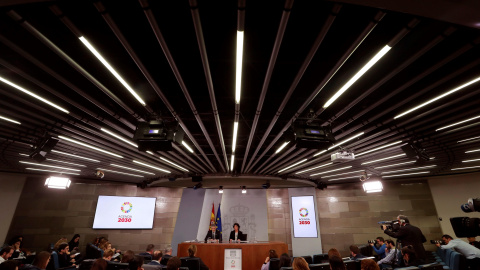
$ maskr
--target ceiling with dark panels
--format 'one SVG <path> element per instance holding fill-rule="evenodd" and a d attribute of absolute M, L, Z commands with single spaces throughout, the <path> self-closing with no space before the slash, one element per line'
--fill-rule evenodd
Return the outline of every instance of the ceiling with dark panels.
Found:
<path fill-rule="evenodd" d="M 471 22 L 459 15 L 448 22 L 433 19 L 434 15 L 425 13 L 428 18 L 404 13 L 413 7 L 409 4 L 397 11 L 373 8 L 374 4 L 366 1 L 363 6 L 325 1 L 41 1 L 0 7 L 0 116 L 20 122 L 20 125 L 0 118 L 0 171 L 33 174 L 50 174 L 40 169 L 73 174 L 74 179 L 97 179 L 95 173 L 99 168 L 106 174 L 102 180 L 135 183 L 146 181 L 162 186 L 194 186 L 188 180 L 191 175 L 203 175 L 206 187 L 246 185 L 257 189 L 268 180 L 277 187 L 358 182 L 362 170 L 385 181 L 478 171 L 480 151 L 465 153 L 480 148 L 479 118 L 472 119 L 480 114 L 480 82 L 472 81 L 480 77 L 480 30 L 459 24 L 471 26 Z M 331 165 L 330 156 L 341 148 L 334 147 L 318 155 L 323 149 L 296 148 L 292 141 L 280 153 L 275 151 L 286 141 L 282 135 L 296 122 L 309 120 L 331 128 L 338 143 L 364 132 L 341 146 L 356 153 L 356 160 Z M 174 151 L 150 153 L 140 152 L 131 144 L 137 123 L 154 115 L 169 121 L 178 121 L 186 133 L 184 141 L 195 150 L 192 154 L 181 144 L 174 144 Z M 240 104 L 235 104 L 236 42 L 238 29 L 245 31 Z M 79 40 L 83 35 L 145 102 L 144 107 Z M 324 104 L 387 44 L 392 48 L 329 106 Z M 46 133 L 61 140 L 41 163 L 29 158 L 32 148 Z M 423 162 L 407 157 L 400 147 L 418 141 L 431 158 Z M 68 110 L 63 112 L 19 90 L 12 83 Z M 233 169 L 231 163 L 234 124 L 238 120 L 238 131 Z M 403 116 L 398 115 L 431 100 L 431 102 Z M 442 95 L 468 82 L 473 83 L 447 95 Z M 92 146 L 98 150 L 75 144 L 67 138 Z M 435 130 L 461 121 L 466 122 L 441 130 Z M 461 5 L 467 15 L 469 5 Z M 127 141 L 112 136 L 112 132 Z"/>

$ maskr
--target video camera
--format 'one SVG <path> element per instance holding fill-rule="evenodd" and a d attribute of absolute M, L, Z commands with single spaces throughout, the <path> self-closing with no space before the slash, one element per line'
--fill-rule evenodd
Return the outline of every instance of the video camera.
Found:
<path fill-rule="evenodd" d="M 436 244 L 445 245 L 444 241 L 442 240 L 430 240 L 431 245 L 432 244 Z"/>
<path fill-rule="evenodd" d="M 450 218 L 451 224 L 456 236 L 459 237 L 471 237 L 480 236 L 480 218 L 458 217 Z M 467 212 L 480 212 L 480 198 L 469 198 L 466 204 L 461 205 L 462 211 Z"/>
<path fill-rule="evenodd" d="M 377 223 L 382 225 L 379 227 L 382 229 L 383 229 L 383 225 L 387 226 L 386 227 L 386 229 L 391 230 L 393 232 L 397 232 L 400 228 L 400 224 L 397 219 L 392 221 L 381 221 Z"/>
<path fill-rule="evenodd" d="M 376 244 L 376 240 L 367 240 L 368 244 L 373 244 L 371 243 Z"/>

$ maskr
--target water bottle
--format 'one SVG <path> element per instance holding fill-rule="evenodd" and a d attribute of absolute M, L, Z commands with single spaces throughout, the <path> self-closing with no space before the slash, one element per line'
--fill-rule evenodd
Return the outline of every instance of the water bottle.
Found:
<path fill-rule="evenodd" d="M 257 239 L 255 235 L 254 238 L 254 243 L 257 243 Z"/>

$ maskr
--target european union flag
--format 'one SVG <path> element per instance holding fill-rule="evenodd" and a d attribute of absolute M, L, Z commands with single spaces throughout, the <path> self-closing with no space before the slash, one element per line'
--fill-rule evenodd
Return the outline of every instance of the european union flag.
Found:
<path fill-rule="evenodd" d="M 216 218 L 217 228 L 222 235 L 222 229 L 221 216 L 221 212 L 220 208 L 221 204 L 219 204 L 218 207 Z"/>

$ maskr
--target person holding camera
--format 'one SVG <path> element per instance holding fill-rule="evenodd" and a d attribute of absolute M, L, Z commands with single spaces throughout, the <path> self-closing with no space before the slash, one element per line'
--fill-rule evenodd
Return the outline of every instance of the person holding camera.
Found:
<path fill-rule="evenodd" d="M 397 218 L 398 223 L 400 227 L 396 231 L 392 228 L 387 229 L 386 224 L 382 226 L 384 233 L 392 237 L 397 238 L 400 243 L 404 247 L 411 245 L 415 251 L 416 256 L 419 260 L 426 261 L 426 254 L 423 243 L 427 241 L 421 230 L 417 227 L 410 224 L 408 217 L 400 214 Z"/>
<path fill-rule="evenodd" d="M 449 249 L 454 248 L 458 252 L 462 254 L 466 257 L 467 265 L 469 269 L 473 269 L 477 270 L 480 269 L 480 250 L 469 244 L 459 239 L 454 239 L 449 235 L 442 235 L 442 240 L 447 244 L 443 245 L 437 242 L 436 246 L 443 249 Z"/>
<path fill-rule="evenodd" d="M 386 248 L 386 244 L 384 242 L 384 238 L 382 237 L 377 237 L 375 241 L 376 242 L 376 246 L 374 243 L 369 243 L 372 247 L 375 252 L 376 252 L 379 257 L 379 259 L 381 259 L 385 258 L 386 254 L 385 252 Z M 379 248 L 377 250 L 377 246 L 378 244 Z"/>

